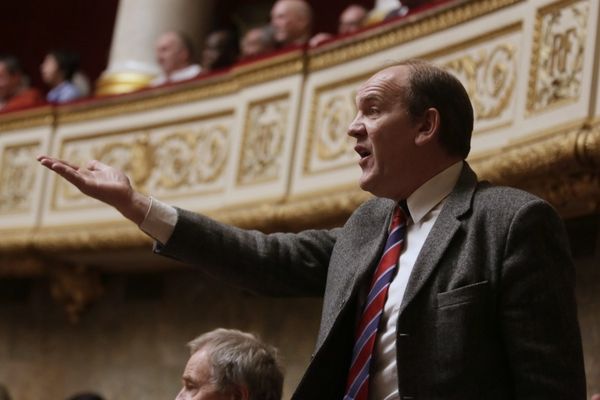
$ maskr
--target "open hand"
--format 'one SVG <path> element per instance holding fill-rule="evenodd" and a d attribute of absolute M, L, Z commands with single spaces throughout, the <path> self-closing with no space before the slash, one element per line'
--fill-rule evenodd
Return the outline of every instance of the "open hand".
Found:
<path fill-rule="evenodd" d="M 43 155 L 36 158 L 40 163 L 64 178 L 86 195 L 101 201 L 116 208 L 126 217 L 139 225 L 142 221 L 149 206 L 149 198 L 134 191 L 129 179 L 124 172 L 95 160 L 88 162 L 83 168 L 65 161 Z"/>

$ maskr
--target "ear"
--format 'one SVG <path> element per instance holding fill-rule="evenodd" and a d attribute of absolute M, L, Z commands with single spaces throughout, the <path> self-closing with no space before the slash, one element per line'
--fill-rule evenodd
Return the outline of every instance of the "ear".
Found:
<path fill-rule="evenodd" d="M 434 108 L 428 108 L 424 113 L 422 117 L 417 121 L 418 127 L 418 131 L 415 137 L 415 144 L 418 146 L 422 146 L 427 144 L 434 140 L 439 131 L 440 125 L 440 115 L 438 110 Z"/>

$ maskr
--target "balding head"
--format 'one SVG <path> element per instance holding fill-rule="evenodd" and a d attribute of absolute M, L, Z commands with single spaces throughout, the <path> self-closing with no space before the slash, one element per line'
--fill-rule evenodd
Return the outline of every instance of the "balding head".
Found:
<path fill-rule="evenodd" d="M 193 55 L 193 48 L 190 40 L 187 36 L 180 32 L 170 31 L 162 34 L 158 39 L 156 43 L 156 53 L 157 61 L 166 76 L 174 72 L 188 66 L 192 63 Z"/>
<path fill-rule="evenodd" d="M 278 0 L 274 5 L 271 11 L 271 22 L 274 32 L 275 40 L 282 45 L 298 45 L 306 43 L 309 39 L 312 25 L 312 10 L 307 2 L 303 0 Z"/>
<path fill-rule="evenodd" d="M 365 18 L 367 14 L 367 9 L 360 5 L 354 4 L 347 7 L 340 15 L 338 29 L 338 34 L 346 34 L 354 32 L 360 29 Z"/>

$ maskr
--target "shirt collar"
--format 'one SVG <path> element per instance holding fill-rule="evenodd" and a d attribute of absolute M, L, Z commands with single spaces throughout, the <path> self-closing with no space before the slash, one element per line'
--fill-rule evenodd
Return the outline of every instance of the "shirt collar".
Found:
<path fill-rule="evenodd" d="M 407 205 L 413 223 L 417 223 L 428 213 L 446 197 L 450 194 L 457 182 L 463 167 L 463 160 L 452 165 L 433 177 L 422 185 L 407 198 Z"/>

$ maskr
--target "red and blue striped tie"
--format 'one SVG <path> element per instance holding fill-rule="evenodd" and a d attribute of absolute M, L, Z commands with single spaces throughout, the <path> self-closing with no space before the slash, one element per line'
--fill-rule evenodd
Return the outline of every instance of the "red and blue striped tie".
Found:
<path fill-rule="evenodd" d="M 365 307 L 357 329 L 355 342 L 350 370 L 348 376 L 344 400 L 364 400 L 368 399 L 369 383 L 369 371 L 377 332 L 386 299 L 389 286 L 396 271 L 400 254 L 403 248 L 406 228 L 406 216 L 401 207 L 397 205 L 393 215 L 389 233 L 382 256 L 373 275 Z"/>

